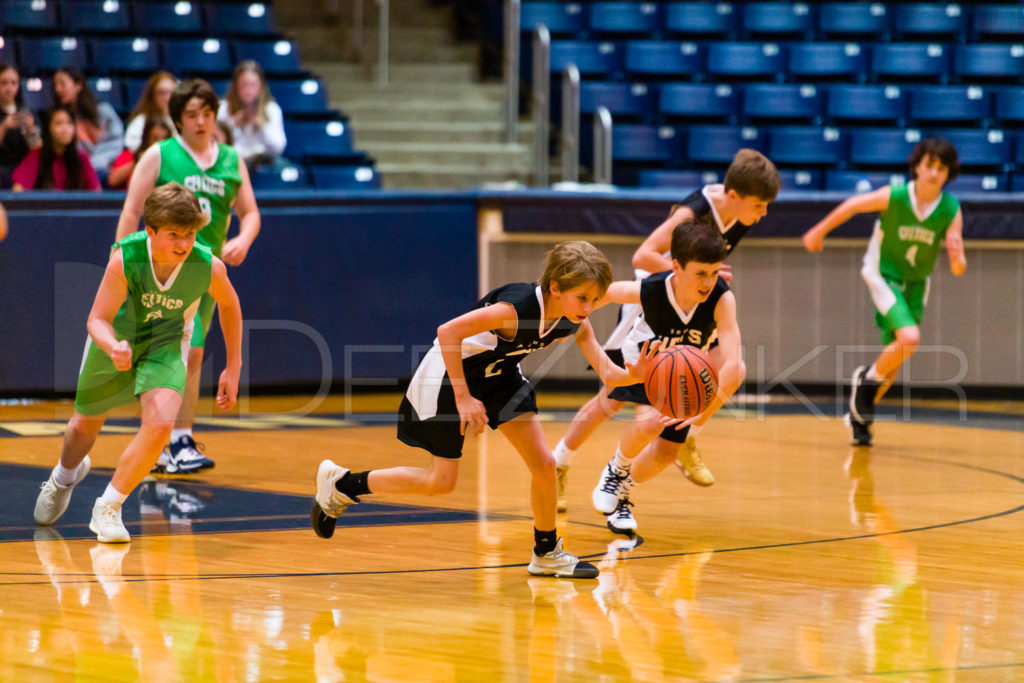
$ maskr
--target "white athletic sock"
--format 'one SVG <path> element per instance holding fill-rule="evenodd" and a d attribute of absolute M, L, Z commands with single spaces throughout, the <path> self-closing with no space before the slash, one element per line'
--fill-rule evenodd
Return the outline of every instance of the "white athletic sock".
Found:
<path fill-rule="evenodd" d="M 571 465 L 571 461 L 575 451 L 566 447 L 564 438 L 559 441 L 559 442 L 554 450 L 554 455 L 557 466 L 563 467 L 567 467 Z"/>
<path fill-rule="evenodd" d="M 701 432 L 703 425 L 698 425 L 694 424 L 689 426 L 688 438 L 695 437 Z"/>
<path fill-rule="evenodd" d="M 622 454 L 621 449 L 617 447 L 615 456 L 612 460 L 612 464 L 621 469 L 629 470 L 632 460 L 627 458 Z"/>
<path fill-rule="evenodd" d="M 119 492 L 113 487 L 112 483 L 109 483 L 106 488 L 100 499 L 106 503 L 112 503 L 121 506 L 127 498 L 128 494 L 123 494 Z"/>
<path fill-rule="evenodd" d="M 186 428 L 184 429 L 172 429 L 170 440 L 171 443 L 175 443 L 183 436 L 192 436 L 192 428 Z"/>
<path fill-rule="evenodd" d="M 877 382 L 881 383 L 886 378 L 878 373 L 876 364 L 872 364 L 866 373 L 866 377 L 871 380 Z"/>
<path fill-rule="evenodd" d="M 59 461 L 53 471 L 54 479 L 57 484 L 64 487 L 71 485 L 73 483 L 82 464 L 73 469 L 65 468 Z"/>

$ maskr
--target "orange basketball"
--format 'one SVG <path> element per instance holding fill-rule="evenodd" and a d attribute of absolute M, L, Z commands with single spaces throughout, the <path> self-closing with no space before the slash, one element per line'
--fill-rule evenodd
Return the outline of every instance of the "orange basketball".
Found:
<path fill-rule="evenodd" d="M 694 346 L 680 345 L 657 352 L 644 381 L 644 388 L 648 399 L 653 407 L 666 416 L 679 419 L 686 419 L 699 415 L 710 405 L 718 390 L 718 377 L 717 372 L 706 353 Z"/>

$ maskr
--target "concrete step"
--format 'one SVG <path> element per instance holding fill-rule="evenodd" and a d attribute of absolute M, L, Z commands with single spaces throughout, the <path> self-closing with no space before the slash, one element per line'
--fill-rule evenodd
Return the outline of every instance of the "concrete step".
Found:
<path fill-rule="evenodd" d="M 506 169 L 524 172 L 529 171 L 531 150 L 528 146 L 519 144 L 509 145 L 498 143 L 437 143 L 433 142 L 403 143 L 388 142 L 371 145 L 361 141 L 361 146 L 376 159 L 379 164 L 401 163 L 406 164 L 430 164 L 440 166 L 471 166 L 482 169 Z"/>
<path fill-rule="evenodd" d="M 390 64 L 388 77 L 390 82 L 399 83 L 474 83 L 477 79 L 477 68 L 475 64 L 432 64 Z M 306 67 L 328 81 L 363 83 L 374 80 L 369 75 L 373 73 L 374 64 L 366 65 L 319 61 L 305 62 Z"/>
<path fill-rule="evenodd" d="M 415 188 L 458 189 L 477 187 L 490 183 L 504 183 L 515 182 L 525 184 L 530 183 L 530 173 L 512 169 L 482 169 L 475 166 L 440 166 L 432 164 L 377 164 L 377 170 L 381 174 L 383 187 L 387 189 Z"/>
<path fill-rule="evenodd" d="M 502 111 L 499 103 L 489 102 L 433 102 L 412 101 L 399 105 L 360 100 L 346 103 L 342 109 L 352 120 L 353 126 L 358 126 L 360 121 L 399 121 L 418 122 L 422 121 L 443 122 L 490 122 L 502 120 Z"/>
<path fill-rule="evenodd" d="M 358 145 L 372 146 L 377 143 L 400 143 L 421 142 L 444 143 L 503 143 L 505 139 L 504 123 L 498 122 L 457 123 L 441 122 L 420 122 L 360 121 L 359 127 L 352 130 Z M 529 145 L 533 139 L 533 126 L 527 123 L 519 125 L 518 142 Z"/>
<path fill-rule="evenodd" d="M 331 91 L 333 96 L 340 101 L 351 99 L 374 96 L 382 98 L 391 98 L 404 102 L 410 99 L 424 98 L 453 99 L 465 98 L 470 95 L 477 98 L 495 101 L 505 101 L 505 86 L 500 83 L 456 83 L 438 82 L 392 81 L 386 86 L 381 86 L 375 82 L 346 82 L 339 80 Z"/>

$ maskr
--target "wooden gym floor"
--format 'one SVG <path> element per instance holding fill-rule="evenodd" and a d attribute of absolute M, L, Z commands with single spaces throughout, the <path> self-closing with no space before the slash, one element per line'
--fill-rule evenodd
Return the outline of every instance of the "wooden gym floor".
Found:
<path fill-rule="evenodd" d="M 32 524 L 32 501 L 57 456 L 68 403 L 5 403 L 0 413 L 0 681 L 534 681 L 1024 681 L 1024 442 L 1020 405 L 974 405 L 964 418 L 951 404 L 913 405 L 910 417 L 879 421 L 874 448 L 852 448 L 834 407 L 759 403 L 715 418 L 699 438 L 717 485 L 699 490 L 673 469 L 633 491 L 642 544 L 632 549 L 608 531 L 588 500 L 600 470 L 613 452 L 622 422 L 608 421 L 578 455 L 570 475 L 570 511 L 559 521 L 569 549 L 600 564 L 599 581 L 530 578 L 525 569 L 532 543 L 526 468 L 497 432 L 470 442 L 455 494 L 435 499 L 371 496 L 342 516 L 333 540 L 318 539 L 309 528 L 308 511 L 316 465 L 326 456 L 353 469 L 425 463 L 428 457 L 397 442 L 390 414 L 399 399 L 391 396 L 307 403 L 309 397 L 251 400 L 244 418 L 203 417 L 196 433 L 218 465 L 196 477 L 157 477 L 133 493 L 123 509 L 133 540 L 123 547 L 100 545 L 86 529 L 90 508 L 133 430 L 131 419 L 113 420 L 92 454 L 94 471 L 76 490 L 67 514 L 50 530 Z M 545 429 L 552 446 L 563 433 L 577 397 L 557 397 L 545 404 Z"/>

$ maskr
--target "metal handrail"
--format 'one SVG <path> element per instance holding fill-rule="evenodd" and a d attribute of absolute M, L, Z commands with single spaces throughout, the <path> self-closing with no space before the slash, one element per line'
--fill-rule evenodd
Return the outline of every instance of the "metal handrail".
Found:
<path fill-rule="evenodd" d="M 562 112 L 561 142 L 562 182 L 579 182 L 579 172 L 580 74 L 575 64 L 568 64 L 564 71 L 562 83 Z"/>
<path fill-rule="evenodd" d="M 504 74 L 506 90 L 505 97 L 505 139 L 508 144 L 518 143 L 519 88 L 520 78 L 520 33 L 521 5 L 520 0 L 506 0 L 504 8 L 504 23 L 505 27 L 504 48 Z"/>
<path fill-rule="evenodd" d="M 549 152 L 550 88 L 550 34 L 546 26 L 542 24 L 537 26 L 533 42 L 533 79 L 532 94 L 533 116 L 535 124 L 534 135 L 534 185 L 543 187 L 549 185 Z"/>
<path fill-rule="evenodd" d="M 388 86 L 389 72 L 389 52 L 390 8 L 389 0 L 375 0 L 379 8 L 378 19 L 378 57 L 376 73 L 376 81 L 383 87 Z M 363 51 L 364 39 L 364 0 L 354 0 L 352 5 L 353 27 L 353 51 L 360 62 L 364 61 L 365 56 Z"/>
<path fill-rule="evenodd" d="M 598 184 L 611 184 L 612 180 L 612 117 L 610 111 L 605 106 L 599 106 L 596 110 L 593 124 L 594 146 L 594 182 Z"/>

